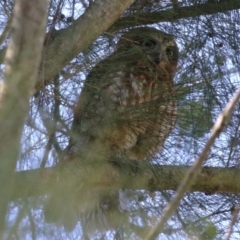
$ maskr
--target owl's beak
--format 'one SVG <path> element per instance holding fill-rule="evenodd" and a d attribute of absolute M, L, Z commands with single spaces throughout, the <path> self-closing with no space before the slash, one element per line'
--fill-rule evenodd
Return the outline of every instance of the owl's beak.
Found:
<path fill-rule="evenodd" d="M 157 66 L 159 64 L 162 59 L 162 54 L 158 52 L 157 52 L 150 54 L 151 59 Z"/>

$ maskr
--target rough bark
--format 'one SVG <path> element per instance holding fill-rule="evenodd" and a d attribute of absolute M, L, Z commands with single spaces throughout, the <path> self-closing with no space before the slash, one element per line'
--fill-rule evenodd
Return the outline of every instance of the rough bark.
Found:
<path fill-rule="evenodd" d="M 11 195 L 11 199 L 14 200 L 25 197 L 31 197 L 43 195 L 52 192 L 62 184 L 64 190 L 66 186 L 73 188 L 74 192 L 78 189 L 79 191 L 92 190 L 114 190 L 122 188 L 133 189 L 143 189 L 151 191 L 172 190 L 176 190 L 179 184 L 183 179 L 189 168 L 188 166 L 173 166 L 163 165 L 154 167 L 146 163 L 138 168 L 138 170 L 133 174 L 132 170 L 126 171 L 126 167 L 122 170 L 110 164 L 106 164 L 101 166 L 102 171 L 96 171 L 96 168 L 86 167 L 82 168 L 73 164 L 70 164 L 61 169 L 57 168 L 39 169 L 23 171 L 15 173 L 16 183 Z M 194 191 L 203 192 L 207 194 L 224 193 L 240 193 L 240 170 L 233 168 L 224 168 L 204 167 L 201 170 L 195 182 L 191 187 L 189 191 L 194 192 Z"/>
<path fill-rule="evenodd" d="M 6 214 L 7 206 L 9 199 L 10 190 L 14 182 L 14 173 L 19 152 L 20 146 L 20 141 L 23 127 L 28 111 L 29 100 L 36 84 L 38 70 L 40 65 L 42 48 L 44 38 L 44 34 L 47 16 L 47 9 L 48 1 L 36 0 L 32 1 L 24 0 L 17 0 L 14 9 L 12 25 L 12 32 L 10 42 L 7 49 L 5 60 L 5 67 L 4 78 L 0 86 L 0 124 L 1 128 L 0 135 L 1 142 L 0 147 L 0 180 L 1 184 L 0 193 L 0 230 L 2 230 L 4 226 L 4 219 Z"/>
<path fill-rule="evenodd" d="M 39 80 L 35 89 L 38 90 L 44 85 L 48 84 L 55 76 L 57 74 L 75 57 L 82 51 L 88 47 L 96 38 L 110 27 L 116 20 L 120 18 L 121 14 L 135 1 L 133 0 L 125 0 L 121 1 L 117 0 L 106 0 L 102 1 L 97 1 L 93 2 L 83 15 L 78 18 L 71 26 L 61 31 L 61 34 L 55 39 L 54 43 L 48 46 L 47 47 L 44 52 L 42 70 L 39 75 Z"/>

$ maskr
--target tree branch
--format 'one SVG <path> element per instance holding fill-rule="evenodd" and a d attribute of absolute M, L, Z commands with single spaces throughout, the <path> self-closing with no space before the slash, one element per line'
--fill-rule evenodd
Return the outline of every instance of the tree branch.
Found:
<path fill-rule="evenodd" d="M 39 196 L 54 192 L 55 188 L 60 190 L 59 186 L 64 186 L 60 189 L 66 189 L 64 187 L 72 188 L 75 193 L 77 188 L 79 191 L 90 190 L 117 190 L 122 188 L 131 189 L 142 189 L 151 191 L 172 190 L 176 190 L 179 184 L 183 179 L 189 169 L 189 166 L 168 166 L 170 165 L 153 166 L 147 163 L 142 164 L 134 175 L 131 170 L 126 173 L 126 169 L 121 169 L 112 165 L 107 163 L 97 167 L 81 167 L 72 162 L 63 168 L 53 168 L 29 170 L 15 173 L 16 183 L 10 199 L 15 200 L 19 198 Z M 203 167 L 195 182 L 190 189 L 192 192 L 196 191 L 205 192 L 206 194 L 225 193 L 240 193 L 240 170 L 233 168 L 225 168 Z"/>
<path fill-rule="evenodd" d="M 170 9 L 162 11 L 155 12 L 149 13 L 142 13 L 132 16 L 128 16 L 119 20 L 111 27 L 110 31 L 119 30 L 128 27 L 132 27 L 141 25 L 152 24 L 162 22 L 173 22 L 180 19 L 194 18 L 195 17 L 214 14 L 221 13 L 233 10 L 240 9 L 240 1 L 236 0 L 223 0 L 221 1 L 212 3 L 208 2 L 203 4 L 196 4 L 192 6 L 182 7 L 175 9 Z"/>
<path fill-rule="evenodd" d="M 12 35 L 6 52 L 4 78 L 0 85 L 0 137 L 1 141 L 0 148 L 0 181 L 2 184 L 0 190 L 0 232 L 2 233 L 5 218 L 11 189 L 14 182 L 13 177 L 19 153 L 21 136 L 23 127 L 28 110 L 29 100 L 36 84 L 37 74 L 39 68 L 44 37 L 45 25 L 46 25 L 48 1 L 36 0 L 32 1 L 24 0 L 17 0 L 14 7 L 12 25 Z"/>
<path fill-rule="evenodd" d="M 105 0 L 103 1 L 94 1 L 91 5 L 82 16 L 77 19 L 71 26 L 65 29 L 61 30 L 60 35 L 55 39 L 54 43 L 47 46 L 44 52 L 44 59 L 42 69 L 42 71 L 40 71 L 39 80 L 36 87 L 36 91 L 42 88 L 42 86 L 47 84 L 75 57 L 81 52 L 89 46 L 96 38 L 110 27 L 121 15 L 135 0 Z"/>

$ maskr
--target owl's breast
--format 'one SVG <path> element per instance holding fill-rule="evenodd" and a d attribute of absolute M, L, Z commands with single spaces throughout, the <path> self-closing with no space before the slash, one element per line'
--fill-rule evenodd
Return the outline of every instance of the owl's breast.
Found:
<path fill-rule="evenodd" d="M 102 85 L 103 93 L 103 97 L 109 98 L 108 101 L 113 103 L 119 111 L 124 111 L 128 107 L 135 106 L 152 101 L 158 99 L 164 102 L 168 94 L 173 94 L 173 83 L 171 78 L 165 74 L 160 74 L 156 71 L 148 72 L 143 70 L 138 72 L 130 71 L 126 72 L 120 71 L 115 74 L 110 74 L 109 78 L 111 81 L 106 84 Z"/>

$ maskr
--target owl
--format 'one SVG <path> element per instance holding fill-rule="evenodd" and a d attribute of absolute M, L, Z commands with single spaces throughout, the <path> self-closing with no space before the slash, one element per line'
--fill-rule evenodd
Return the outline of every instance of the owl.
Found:
<path fill-rule="evenodd" d="M 178 48 L 171 35 L 165 33 L 154 28 L 146 27 L 138 27 L 130 30 L 122 35 L 116 46 L 115 52 L 104 60 L 99 63 L 92 69 L 85 82 L 76 105 L 69 144 L 67 151 L 70 160 L 85 162 L 92 166 L 108 161 L 118 161 L 118 158 L 125 162 L 134 161 L 142 161 L 151 160 L 153 156 L 160 152 L 166 139 L 169 135 L 174 127 L 176 121 L 177 111 L 176 103 L 174 95 L 174 87 L 173 78 L 177 67 L 178 57 Z M 91 198 L 96 200 L 93 208 L 95 212 L 99 211 L 103 215 L 108 211 L 118 211 L 121 206 L 115 195 L 121 196 L 115 192 L 106 194 L 107 193 L 85 193 Z M 101 218 L 99 213 L 97 213 L 93 216 L 100 221 L 107 222 L 107 218 Z M 83 213 L 85 207 L 77 207 L 78 211 Z"/>
<path fill-rule="evenodd" d="M 141 161 L 150 158 L 156 153 L 160 151 L 166 138 L 173 128 L 176 120 L 176 104 L 174 98 L 173 76 L 176 69 L 178 57 L 178 48 L 171 36 L 153 28 L 145 28 L 133 29 L 123 35 L 120 39 L 116 47 L 116 51 L 106 59 L 98 64 L 90 73 L 85 83 L 81 93 L 75 110 L 72 128 L 72 134 L 68 150 L 76 155 L 97 155 L 89 157 L 94 161 L 106 160 L 112 157 L 116 157 L 124 159 Z"/>

